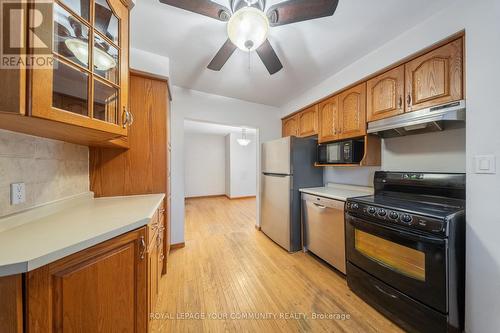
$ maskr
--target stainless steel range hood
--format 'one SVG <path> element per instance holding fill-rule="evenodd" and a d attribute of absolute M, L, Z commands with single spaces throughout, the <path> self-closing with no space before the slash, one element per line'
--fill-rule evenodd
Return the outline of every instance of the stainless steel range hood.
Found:
<path fill-rule="evenodd" d="M 375 134 L 385 138 L 409 135 L 437 131 L 441 131 L 448 128 L 464 127 L 466 118 L 465 109 L 465 100 L 460 101 L 406 113 L 397 116 L 368 123 L 368 133 Z"/>

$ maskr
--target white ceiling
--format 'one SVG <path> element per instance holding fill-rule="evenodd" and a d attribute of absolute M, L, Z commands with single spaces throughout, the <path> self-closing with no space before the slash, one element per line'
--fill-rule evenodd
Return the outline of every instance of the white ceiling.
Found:
<path fill-rule="evenodd" d="M 224 125 L 213 123 L 196 121 L 192 120 L 184 120 L 184 132 L 192 134 L 202 134 L 219 135 L 224 136 L 228 134 L 233 133 L 237 134 L 242 133 L 242 127 L 236 127 Z M 248 134 L 256 134 L 256 129 L 245 127 Z"/>
<path fill-rule="evenodd" d="M 294 97 L 319 83 L 328 77 L 412 27 L 452 2 L 452 0 L 340 0 L 335 16 L 272 28 L 269 38 L 284 66 L 282 71 L 271 77 L 254 51 L 250 56 L 250 70 L 248 66 L 248 56 L 244 51 L 237 50 L 219 73 L 206 69 L 207 65 L 227 39 L 225 23 L 203 16 L 162 4 L 157 0 L 140 0 L 131 12 L 131 42 L 133 47 L 169 57 L 172 83 L 178 86 L 220 95 L 273 106 L 282 106 Z M 283 1 L 281 0 L 267 0 L 267 7 Z M 228 7 L 229 0 L 215 0 Z"/>

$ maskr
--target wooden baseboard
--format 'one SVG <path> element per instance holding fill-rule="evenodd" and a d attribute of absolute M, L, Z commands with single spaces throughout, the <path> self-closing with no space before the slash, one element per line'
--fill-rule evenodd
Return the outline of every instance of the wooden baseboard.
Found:
<path fill-rule="evenodd" d="M 218 194 L 220 195 L 215 195 L 199 196 L 195 196 L 185 197 L 185 199 L 198 199 L 213 198 L 222 197 L 226 197 L 226 195 L 224 194 Z"/>
<path fill-rule="evenodd" d="M 236 200 L 247 199 L 256 198 L 256 196 L 255 195 L 251 196 L 234 197 L 230 197 L 226 195 L 225 196 L 226 198 L 230 200 Z"/>
<path fill-rule="evenodd" d="M 183 243 L 171 244 L 170 246 L 170 250 L 173 250 L 183 248 L 185 247 L 185 242 L 181 242 Z"/>

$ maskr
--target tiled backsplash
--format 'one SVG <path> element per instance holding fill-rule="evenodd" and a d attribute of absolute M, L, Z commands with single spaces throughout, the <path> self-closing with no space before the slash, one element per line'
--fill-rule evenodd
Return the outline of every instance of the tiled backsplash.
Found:
<path fill-rule="evenodd" d="M 88 148 L 83 146 L 1 130 L 0 131 L 0 217 L 17 212 L 52 201 L 87 192 L 89 191 L 88 154 Z M 26 186 L 26 203 L 14 206 L 10 205 L 10 183 L 24 182 Z"/>

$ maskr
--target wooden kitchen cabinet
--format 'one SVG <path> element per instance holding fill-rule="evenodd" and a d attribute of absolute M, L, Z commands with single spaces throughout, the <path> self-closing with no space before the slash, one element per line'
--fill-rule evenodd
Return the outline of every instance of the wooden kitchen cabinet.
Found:
<path fill-rule="evenodd" d="M 146 228 L 141 228 L 41 267 L 26 274 L 26 331 L 33 332 L 146 332 L 148 328 L 147 289 L 147 248 L 145 242 Z"/>
<path fill-rule="evenodd" d="M 405 68 L 403 64 L 399 66 L 367 81 L 367 121 L 369 122 L 390 117 L 404 113 L 405 107 L 405 96 L 404 92 L 405 80 Z"/>
<path fill-rule="evenodd" d="M 125 2 L 118 0 L 85 0 L 79 1 L 55 0 L 51 2 L 33 2 L 33 8 L 54 21 L 50 25 L 42 24 L 32 29 L 33 33 L 48 43 L 47 48 L 53 60 L 43 67 L 33 68 L 0 69 L 1 89 L 6 101 L 0 102 L 0 128 L 81 144 L 94 146 L 105 145 L 110 140 L 126 136 L 133 119 L 128 106 L 129 22 L 129 9 Z M 34 49 L 28 52 L 38 52 Z"/>
<path fill-rule="evenodd" d="M 317 105 L 312 106 L 307 109 L 302 111 L 297 115 L 298 119 L 298 136 L 302 137 L 306 137 L 318 134 L 318 109 Z"/>
<path fill-rule="evenodd" d="M 299 136 L 299 132 L 298 115 L 295 115 L 290 117 L 283 120 L 282 127 L 282 135 L 283 137 L 292 136 Z"/>
<path fill-rule="evenodd" d="M 339 138 L 341 129 L 339 121 L 340 120 L 339 111 L 339 97 L 340 96 L 336 95 L 320 103 L 318 108 L 319 116 L 319 131 L 318 140 L 321 144 L 321 142 L 335 141 Z"/>
<path fill-rule="evenodd" d="M 167 79 L 133 71 L 130 76 L 130 105 L 135 111 L 135 123 L 130 129 L 128 135 L 129 150 L 92 147 L 89 152 L 90 187 L 97 197 L 101 197 L 163 193 L 166 195 L 158 213 L 157 221 L 163 221 L 162 237 L 163 243 L 162 253 L 165 257 L 169 253 L 170 241 L 169 235 L 170 229 L 169 221 L 170 179 L 170 145 L 169 140 L 170 134 L 169 101 L 170 97 Z M 166 275 L 167 267 L 167 260 L 163 260 L 160 272 Z M 153 239 L 154 234 L 147 238 L 148 243 Z"/>
<path fill-rule="evenodd" d="M 366 135 L 366 81 L 341 93 L 339 96 L 340 123 L 341 129 L 339 139 L 342 139 L 360 137 Z"/>
<path fill-rule="evenodd" d="M 463 72 L 463 39 L 462 37 L 425 54 L 405 64 L 406 80 L 406 112 L 409 112 L 463 99 L 464 95 Z"/>

